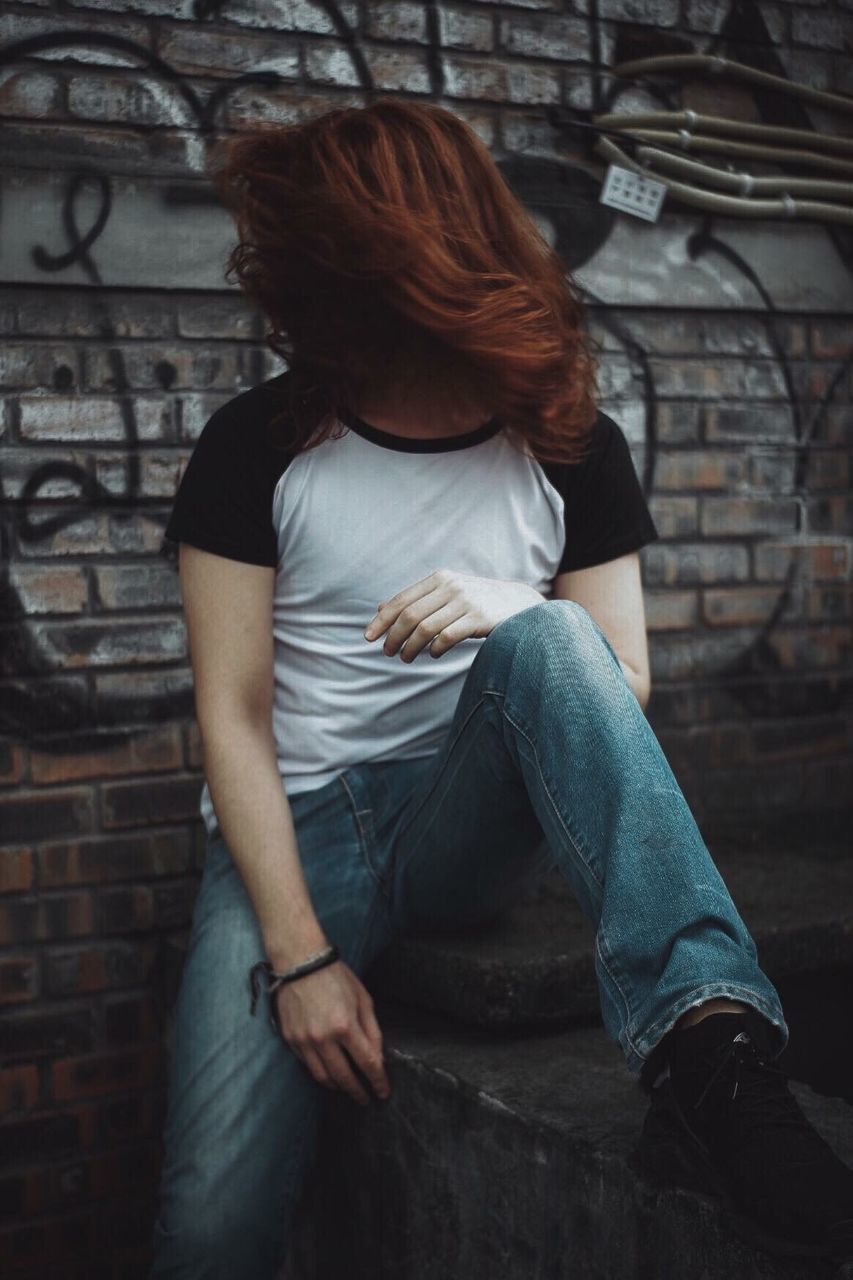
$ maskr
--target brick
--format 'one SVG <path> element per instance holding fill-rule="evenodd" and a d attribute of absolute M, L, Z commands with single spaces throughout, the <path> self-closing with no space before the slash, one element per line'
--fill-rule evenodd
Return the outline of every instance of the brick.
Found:
<path fill-rule="evenodd" d="M 748 587 L 726 587 L 703 590 L 702 611 L 704 622 L 714 626 L 746 625 L 751 623 L 762 624 L 769 618 L 780 598 L 779 589 Z M 786 610 L 785 617 L 790 617 L 796 610 L 790 606 Z"/>
<path fill-rule="evenodd" d="M 25 169 L 25 158 L 37 153 L 42 170 L 57 169 L 61 172 L 72 163 L 104 166 L 112 174 L 126 174 L 135 179 L 141 171 L 149 181 L 159 175 L 184 179 L 190 174 L 203 174 L 205 153 L 200 146 L 197 131 L 149 130 L 135 134 L 126 127 L 81 128 L 78 122 L 67 125 L 59 121 L 49 123 L 14 121 L 4 127 L 4 143 L 11 162 Z"/>
<path fill-rule="evenodd" d="M 230 0 L 220 18 L 239 25 L 271 29 L 275 31 L 290 30 L 327 35 L 338 35 L 338 29 L 331 16 L 326 5 L 317 0 L 290 0 L 284 7 L 279 0 Z M 358 5 L 350 0 L 335 5 L 336 12 L 353 31 L 359 23 Z"/>
<path fill-rule="evenodd" d="M 99 347 L 84 352 L 83 377 L 85 389 L 95 392 L 115 392 L 115 359 L 118 354 L 127 387 L 134 391 L 154 391 L 173 392 L 184 390 L 217 389 L 231 396 L 239 389 L 240 372 L 237 351 L 221 347 L 187 347 L 173 341 L 167 344 L 136 343 L 107 350 Z"/>
<path fill-rule="evenodd" d="M 4 1005 L 32 1001 L 39 993 L 39 970 L 37 957 L 33 955 L 5 955 L 0 958 L 0 1002 Z"/>
<path fill-rule="evenodd" d="M 177 333 L 184 338 L 216 338 L 240 341 L 252 340 L 259 341 L 262 337 L 263 321 L 259 313 L 251 311 L 242 294 L 238 298 L 204 295 L 179 301 L 176 313 Z"/>
<path fill-rule="evenodd" d="M 184 725 L 185 759 L 185 764 L 188 769 L 200 771 L 203 767 L 203 744 L 197 722 L 191 722 Z"/>
<path fill-rule="evenodd" d="M 160 1048 L 138 1050 L 60 1059 L 53 1064 L 51 1073 L 54 1098 L 59 1101 L 66 1101 L 139 1088 L 155 1081 L 161 1061 Z"/>
<path fill-rule="evenodd" d="M 77 354 L 72 347 L 55 344 L 31 344 L 6 342 L 0 350 L 0 382 L 6 392 L 17 388 L 28 390 L 37 388 L 51 390 L 61 387 L 65 389 L 78 383 L 79 378 Z M 45 403 L 44 398 L 39 398 L 38 403 Z"/>
<path fill-rule="evenodd" d="M 189 840 L 186 831 L 170 832 L 161 831 L 137 836 L 112 836 L 43 845 L 39 852 L 39 877 L 42 888 L 53 888 L 71 885 L 138 879 L 181 874 L 190 868 Z"/>
<path fill-rule="evenodd" d="M 546 15 L 532 15 L 501 20 L 498 25 L 500 47 L 510 54 L 533 58 L 555 59 L 561 61 L 590 58 L 590 40 L 588 24 L 584 20 Z"/>
<path fill-rule="evenodd" d="M 194 18 L 194 0 L 67 0 L 72 6 L 87 9 L 127 12 L 137 12 L 144 15 L 189 20 Z"/>
<path fill-rule="evenodd" d="M 10 842 L 27 841 L 33 839 L 42 839 L 55 835 L 91 830 L 93 813 L 91 792 L 85 788 L 75 788 L 63 791 L 39 792 L 24 792 L 4 798 L 3 807 L 3 825 L 4 839 Z"/>
<path fill-rule="evenodd" d="M 669 490 L 712 489 L 728 489 L 743 482 L 746 477 L 747 461 L 742 453 L 707 451 L 668 450 L 659 452 L 656 459 L 655 482 L 658 488 Z"/>
<path fill-rule="evenodd" d="M 27 511 L 24 528 L 19 535 L 23 539 L 31 526 L 34 533 L 42 516 L 54 516 L 57 512 L 56 500 L 69 499 L 76 503 L 80 501 L 82 485 L 88 482 L 93 472 L 88 452 L 73 450 L 54 451 L 40 448 L 35 457 L 31 447 L 17 448 L 10 444 L 4 450 L 4 482 L 6 497 L 13 500 L 25 499 Z M 70 475 L 54 474 L 60 467 L 71 471 Z"/>
<path fill-rule="evenodd" d="M 82 1005 L 75 1007 L 65 1004 L 48 1008 L 43 1005 L 37 1009 L 4 1015 L 4 1044 L 15 1057 L 27 1060 L 92 1052 L 96 1043 L 96 1026 L 94 1009 Z"/>
<path fill-rule="evenodd" d="M 697 403 L 673 401 L 665 401 L 656 405 L 655 414 L 656 435 L 661 444 L 668 445 L 697 444 L 701 437 L 701 407 Z"/>
<path fill-rule="evenodd" d="M 466 57 L 458 55 L 447 55 L 444 60 L 445 84 L 446 93 L 453 98 L 497 101 L 501 102 L 510 101 L 508 66 L 493 59 Z"/>
<path fill-rule="evenodd" d="M 789 670 L 808 670 L 814 668 L 849 668 L 853 651 L 853 640 L 849 625 L 836 626 L 824 624 L 815 625 L 806 631 L 776 629 L 769 641 L 783 668 Z"/>
<path fill-rule="evenodd" d="M 650 364 L 657 393 L 662 397 L 687 395 L 702 399 L 785 399 L 786 388 L 778 362 L 751 358 L 747 361 L 729 361 L 714 363 L 687 358 L 676 361 L 664 361 L 653 357 Z"/>
<path fill-rule="evenodd" d="M 88 734 L 77 739 L 64 735 L 51 747 L 42 740 L 31 749 L 32 780 L 39 784 L 139 773 L 164 772 L 180 767 L 182 760 L 182 742 L 178 726 L 166 725 L 152 732 L 142 732 L 139 736 L 122 734 L 116 743 L 115 734 L 107 733 Z"/>
<path fill-rule="evenodd" d="M 0 902 L 0 945 L 5 945 L 84 936 L 91 932 L 93 921 L 93 905 L 90 893 L 66 893 L 28 897 L 7 898 Z"/>
<path fill-rule="evenodd" d="M 850 806 L 850 797 L 853 792 L 853 757 L 848 751 L 834 758 L 811 760 L 805 763 L 804 803 L 818 807 L 821 811 L 821 819 L 824 824 L 831 811 L 848 811 Z M 850 829 L 849 816 L 845 823 L 846 831 Z"/>
<path fill-rule="evenodd" d="M 22 116 L 27 117 L 50 118 L 64 114 L 60 79 L 51 73 L 36 71 L 28 67 L 24 71 L 8 66 L 0 74 L 0 114 L 5 119 Z"/>
<path fill-rule="evenodd" d="M 28 1158 L 35 1160 L 55 1158 L 64 1154 L 76 1154 L 82 1146 L 90 1146 L 94 1136 L 93 1114 L 89 1108 L 56 1111 L 15 1121 L 5 1124 L 3 1129 L 4 1141 L 10 1151 L 27 1153 Z"/>
<path fill-rule="evenodd" d="M 850 741 L 845 721 L 838 717 L 810 718 L 799 716 L 795 718 L 753 723 L 753 738 L 755 750 L 760 758 L 779 760 L 811 757 L 843 751 Z"/>
<path fill-rule="evenodd" d="M 693 627 L 698 619 L 698 600 L 696 591 L 663 590 L 645 592 L 646 618 L 649 631 L 671 630 Z"/>
<path fill-rule="evenodd" d="M 159 1012 L 152 996 L 148 994 L 141 996 L 135 994 L 116 999 L 110 999 L 105 1002 L 103 1012 L 106 1043 L 112 1046 L 126 1048 L 158 1041 L 160 1036 L 160 1023 Z"/>
<path fill-rule="evenodd" d="M 419 50 L 408 49 L 399 46 L 383 48 L 365 48 L 365 56 L 374 85 L 380 90 L 395 92 L 421 93 L 426 94 L 430 92 L 431 84 L 427 55 Z"/>
<path fill-rule="evenodd" d="M 792 563 L 796 562 L 796 574 L 803 581 L 829 581 L 849 578 L 853 572 L 853 538 L 837 538 L 825 542 L 777 540 L 757 543 L 754 548 L 755 575 L 758 580 L 783 580 L 791 570 Z"/>
<path fill-rule="evenodd" d="M 135 127 L 175 126 L 192 127 L 195 121 L 191 108 L 172 87 L 157 78 L 92 72 L 71 76 L 68 81 L 68 111 L 71 116 L 86 121 L 133 122 Z"/>
<path fill-rule="evenodd" d="M 43 657 L 54 668 L 70 669 L 84 667 L 113 666 L 172 662 L 187 657 L 186 632 L 179 618 L 169 617 L 156 621 L 129 623 L 105 619 L 76 623 L 42 623 L 31 627 L 30 633 L 37 641 Z"/>
<path fill-rule="evenodd" d="M 366 16 L 365 33 L 368 37 L 383 40 L 428 43 L 426 12 L 424 5 L 411 3 L 406 0 L 388 4 L 387 0 L 374 0 L 367 10 Z"/>
<path fill-rule="evenodd" d="M 66 441 L 79 444 L 81 440 L 121 442 L 130 443 L 121 404 L 116 399 L 108 397 L 90 397 L 79 395 L 74 397 L 53 396 L 47 397 L 22 396 L 20 400 L 20 434 L 23 439 L 38 441 Z M 163 440 L 172 438 L 172 402 L 167 397 L 133 397 L 131 409 L 133 427 L 136 437 L 141 440 Z"/>
<path fill-rule="evenodd" d="M 754 628 L 733 628 L 709 637 L 698 633 L 686 635 L 664 632 L 656 633 L 651 639 L 649 650 L 651 673 L 653 681 L 687 680 L 700 678 L 727 666 L 739 659 L 754 637 Z"/>
<path fill-rule="evenodd" d="M 179 579 L 173 568 L 167 565 L 149 565 L 125 564 L 120 566 L 98 567 L 95 571 L 95 594 L 98 607 L 105 610 L 144 609 L 160 608 L 170 606 L 181 607 L 181 596 Z"/>
<path fill-rule="evenodd" d="M 156 919 L 154 897 L 151 887 L 147 885 L 119 886 L 98 892 L 97 917 L 97 925 L 99 934 L 120 933 L 150 929 L 159 923 Z"/>
<path fill-rule="evenodd" d="M 170 879 L 162 883 L 113 887 L 99 891 L 97 907 L 98 932 L 104 934 L 133 932 L 146 929 L 186 928 L 190 923 L 193 905 L 198 891 L 197 877 L 179 881 Z"/>
<path fill-rule="evenodd" d="M 751 733 L 748 727 L 743 725 L 714 725 L 713 727 L 697 726 L 692 727 L 688 734 L 690 759 L 694 767 L 702 771 L 752 762 L 754 758 Z"/>
<path fill-rule="evenodd" d="M 193 777 L 141 782 L 113 783 L 107 784 L 101 789 L 103 826 L 111 829 L 195 819 L 198 813 L 200 789 L 200 779 Z"/>
<path fill-rule="evenodd" d="M 805 488 L 810 489 L 829 489 L 848 490 L 850 486 L 850 453 L 837 450 L 822 450 L 812 449 L 809 453 L 806 471 Z"/>
<path fill-rule="evenodd" d="M 115 673 L 95 672 L 94 679 L 95 694 L 93 715 L 97 723 L 120 723 L 129 720 L 136 724 L 149 723 L 158 724 L 167 718 L 193 714 L 193 685 L 191 669 L 187 668 L 177 670 L 170 668 L 159 671 L 127 670 Z"/>
<path fill-rule="evenodd" d="M 296 41 L 278 35 L 273 38 L 232 31 L 226 33 L 206 30 L 196 22 L 188 26 L 160 27 L 157 52 L 178 72 L 219 78 L 237 73 L 273 71 L 286 80 L 295 80 L 299 75 L 299 49 Z"/>
<path fill-rule="evenodd" d="M 79 567 L 49 565 L 45 566 L 13 565 L 10 570 L 10 584 L 17 593 L 19 606 L 25 614 L 71 614 L 83 612 L 88 607 L 88 582 L 85 570 Z"/>
<path fill-rule="evenodd" d="M 789 79 L 824 91 L 833 91 L 836 87 L 832 56 L 809 49 L 798 48 L 780 51 L 787 75 Z"/>
<path fill-rule="evenodd" d="M 62 32 L 80 32 L 80 43 L 63 47 L 47 47 L 39 51 L 38 60 L 82 62 L 135 68 L 138 64 L 138 55 L 107 46 L 94 45 L 90 39 L 92 31 L 117 35 L 144 47 L 150 47 L 149 29 L 146 24 L 124 18 L 98 18 L 94 23 L 91 15 L 79 19 L 65 12 L 62 19 Z M 0 14 L 0 45 L 39 35 L 54 35 L 57 29 L 55 15 L 25 15 L 17 13 Z"/>
<path fill-rule="evenodd" d="M 33 859 L 32 850 L 25 847 L 0 849 L 0 893 L 19 892 L 26 892 L 33 886 Z"/>
<path fill-rule="evenodd" d="M 839 15 L 823 11 L 794 9 L 791 14 L 791 35 L 794 43 L 825 49 L 845 50 L 845 37 L 844 28 Z"/>
<path fill-rule="evenodd" d="M 850 618 L 853 611 L 853 584 L 847 583 L 840 586 L 828 586 L 812 587 L 806 592 L 805 607 L 805 617 L 812 621 L 834 620 Z"/>
<path fill-rule="evenodd" d="M 853 326 L 848 320 L 838 321 L 823 320 L 814 322 L 811 327 L 811 353 L 818 358 L 845 359 L 853 352 Z"/>
<path fill-rule="evenodd" d="M 39 1094 L 39 1080 L 37 1067 L 32 1064 L 9 1067 L 0 1071 L 0 1112 L 5 1118 L 13 1111 L 28 1111 L 35 1107 Z"/>
<path fill-rule="evenodd" d="M 783 440 L 793 443 L 793 424 L 789 405 L 769 405 L 740 406 L 728 405 L 708 405 L 703 407 L 704 429 L 705 438 L 709 444 L 737 441 L 774 441 Z"/>
<path fill-rule="evenodd" d="M 39 542 L 38 549 L 41 555 L 69 555 L 79 556 L 88 554 L 139 555 L 146 554 L 160 556 L 163 543 L 163 535 L 167 517 L 166 509 L 162 514 L 153 511 L 149 513 L 135 512 L 95 517 L 88 521 L 82 519 L 74 526 L 70 526 Z"/>
<path fill-rule="evenodd" d="M 643 561 L 644 581 L 651 585 L 664 585 L 682 586 L 729 581 L 745 581 L 750 577 L 748 551 L 745 547 L 730 543 L 716 543 L 706 542 L 673 546 L 661 541 L 645 547 Z"/>
<path fill-rule="evenodd" d="M 798 505 L 796 501 L 785 499 L 739 497 L 735 498 L 709 496 L 702 499 L 701 529 L 703 534 L 714 535 L 772 534 L 789 532 L 796 528 Z"/>
<path fill-rule="evenodd" d="M 13 743 L 6 740 L 0 740 L 0 785 L 8 786 L 17 783 L 25 775 L 25 757 L 23 747 L 19 744 Z"/>
<path fill-rule="evenodd" d="M 100 1107 L 100 1122 L 102 1134 L 105 1140 L 111 1143 L 158 1135 L 162 1130 L 162 1091 L 155 1093 L 147 1092 L 127 1095 L 113 1099 L 105 1099 Z"/>
<path fill-rule="evenodd" d="M 790 494 L 796 491 L 797 465 L 797 456 L 795 451 L 784 448 L 758 446 L 749 459 L 749 481 L 752 488 L 768 490 L 776 494 Z"/>
<path fill-rule="evenodd" d="M 774 764 L 772 769 L 734 769 L 713 771 L 706 778 L 704 788 L 705 800 L 710 813 L 750 812 L 759 807 L 765 811 L 795 809 L 803 791 L 803 774 L 799 763 Z"/>
<path fill-rule="evenodd" d="M 698 532 L 698 500 L 693 497 L 680 497 L 652 495 L 648 503 L 653 519 L 662 538 L 668 538 L 689 536 Z"/>
<path fill-rule="evenodd" d="M 494 47 L 494 30 L 493 21 L 489 16 L 455 10 L 443 6 L 437 9 L 440 45 L 444 47 L 466 49 L 476 52 L 491 52 Z"/>
<path fill-rule="evenodd" d="M 50 296 L 22 294 L 17 304 L 17 331 L 22 336 L 92 338 L 102 342 L 105 313 L 111 336 L 116 339 L 127 338 L 153 339 L 170 337 L 175 329 L 171 310 L 142 296 L 116 292 L 100 298 L 96 307 L 86 289 L 76 290 L 68 284 L 59 294 Z"/>
<path fill-rule="evenodd" d="M 0 699 L 4 706 L 7 725 L 19 731 L 31 733 L 47 728 L 55 731 L 77 727 L 87 718 L 88 692 L 83 679 L 46 676 L 36 680 L 22 679 L 0 681 Z"/>
<path fill-rule="evenodd" d="M 853 527 L 853 496 L 842 494 L 811 499 L 807 501 L 808 530 L 813 533 L 834 533 L 848 535 Z"/>
<path fill-rule="evenodd" d="M 143 984 L 152 972 L 158 947 L 157 941 L 127 942 L 116 940 L 109 943 L 88 945 L 83 947 L 48 949 L 44 955 L 44 990 L 51 995 L 69 995 L 100 991 Z"/>

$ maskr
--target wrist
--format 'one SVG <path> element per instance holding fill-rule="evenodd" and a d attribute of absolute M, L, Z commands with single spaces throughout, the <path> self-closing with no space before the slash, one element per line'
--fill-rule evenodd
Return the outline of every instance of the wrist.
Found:
<path fill-rule="evenodd" d="M 328 947 L 330 943 L 321 929 L 300 936 L 296 939 L 291 938 L 286 941 L 276 940 L 264 944 L 267 958 L 276 972 L 281 972 L 289 969 Z"/>

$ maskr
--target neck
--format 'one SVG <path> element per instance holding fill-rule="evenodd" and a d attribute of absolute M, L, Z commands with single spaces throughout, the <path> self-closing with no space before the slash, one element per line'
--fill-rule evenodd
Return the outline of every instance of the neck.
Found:
<path fill-rule="evenodd" d="M 494 412 L 489 406 L 441 407 L 413 396 L 393 398 L 363 395 L 350 404 L 351 411 L 368 424 L 389 433 L 411 438 L 453 437 L 472 431 L 490 419 Z"/>

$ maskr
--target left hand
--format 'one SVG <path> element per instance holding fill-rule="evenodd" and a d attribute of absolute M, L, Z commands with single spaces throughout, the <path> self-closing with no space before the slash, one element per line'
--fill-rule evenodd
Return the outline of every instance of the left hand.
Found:
<path fill-rule="evenodd" d="M 536 589 L 522 582 L 490 579 L 440 568 L 379 605 L 364 632 L 365 639 L 372 640 L 387 632 L 383 648 L 386 655 L 392 656 L 399 651 L 402 661 L 411 662 L 427 645 L 431 656 L 438 657 L 465 638 L 487 636 L 500 621 L 545 599 Z"/>

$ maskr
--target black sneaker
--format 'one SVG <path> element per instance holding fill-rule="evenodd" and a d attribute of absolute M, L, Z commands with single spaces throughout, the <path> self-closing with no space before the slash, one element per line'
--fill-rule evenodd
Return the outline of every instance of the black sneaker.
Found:
<path fill-rule="evenodd" d="M 651 1090 L 651 1101 L 634 1159 L 635 1166 L 659 1182 L 684 1186 L 720 1198 L 733 1215 L 740 1232 L 753 1243 L 778 1254 L 823 1257 L 843 1263 L 853 1262 L 853 1172 L 814 1129 L 788 1088 L 786 1074 L 773 1064 L 769 1024 L 750 1008 L 744 1014 L 712 1014 L 687 1029 L 676 1029 L 668 1039 L 669 1076 Z"/>

